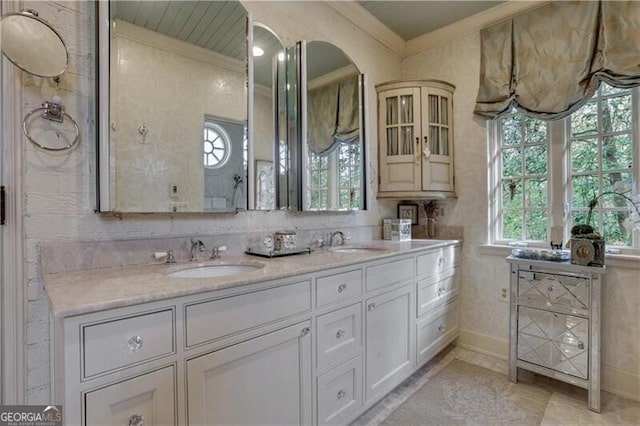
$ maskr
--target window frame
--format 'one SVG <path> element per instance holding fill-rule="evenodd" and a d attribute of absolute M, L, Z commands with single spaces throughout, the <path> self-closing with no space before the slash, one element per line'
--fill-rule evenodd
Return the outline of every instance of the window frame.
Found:
<path fill-rule="evenodd" d="M 552 240 L 555 244 L 559 240 L 566 244 L 570 236 L 572 200 L 570 143 L 571 139 L 571 116 L 560 120 L 548 121 L 548 142 L 547 157 L 549 162 L 547 170 L 548 185 L 547 189 L 548 211 L 547 240 L 543 241 L 501 239 L 502 190 L 501 185 L 502 161 L 499 118 L 487 121 L 488 194 L 489 198 L 488 235 L 488 245 L 512 245 L 525 244 L 531 247 L 549 248 Z M 632 159 L 633 163 L 632 182 L 633 193 L 640 193 L 640 88 L 635 86 L 631 91 L 632 121 Z M 640 255 L 640 231 L 634 231 L 632 246 L 607 246 L 607 251 L 632 255 Z M 603 171 L 600 167 L 597 173 L 601 175 Z"/>

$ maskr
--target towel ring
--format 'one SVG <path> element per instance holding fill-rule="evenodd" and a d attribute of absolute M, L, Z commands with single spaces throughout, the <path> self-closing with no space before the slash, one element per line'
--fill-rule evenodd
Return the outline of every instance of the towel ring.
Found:
<path fill-rule="evenodd" d="M 49 151 L 62 151 L 70 149 L 76 144 L 79 139 L 79 126 L 71 116 L 64 111 L 64 107 L 53 101 L 45 101 L 40 108 L 37 108 L 28 113 L 24 118 L 22 125 L 23 131 L 28 140 L 30 141 L 40 148 Z M 72 142 L 62 147 L 56 148 L 47 146 L 35 140 L 31 135 L 28 128 L 29 119 L 34 113 L 42 111 L 41 118 L 56 122 L 63 123 L 65 117 L 73 124 L 76 135 Z"/>

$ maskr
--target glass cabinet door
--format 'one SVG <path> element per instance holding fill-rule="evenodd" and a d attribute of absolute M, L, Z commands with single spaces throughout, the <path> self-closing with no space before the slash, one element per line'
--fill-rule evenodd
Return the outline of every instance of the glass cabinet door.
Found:
<path fill-rule="evenodd" d="M 385 124 L 386 132 L 386 152 L 387 156 L 414 155 L 416 150 L 415 142 L 417 137 L 415 133 L 415 115 L 414 106 L 417 98 L 412 94 L 389 95 L 384 99 L 386 112 Z"/>
<path fill-rule="evenodd" d="M 450 102 L 449 97 L 436 94 L 428 94 L 428 104 L 429 112 L 428 116 L 429 138 L 428 149 L 430 150 L 430 154 L 448 156 L 449 154 L 450 128 Z"/>

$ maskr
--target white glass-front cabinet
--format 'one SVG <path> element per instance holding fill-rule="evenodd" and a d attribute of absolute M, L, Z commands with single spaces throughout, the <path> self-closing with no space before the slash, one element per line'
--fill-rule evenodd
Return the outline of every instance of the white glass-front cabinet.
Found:
<path fill-rule="evenodd" d="M 422 80 L 385 83 L 375 86 L 378 93 L 379 123 L 379 145 L 380 177 L 378 197 L 405 198 L 428 198 L 432 196 L 454 196 L 453 129 L 452 123 L 454 86 L 448 83 L 434 80 Z"/>

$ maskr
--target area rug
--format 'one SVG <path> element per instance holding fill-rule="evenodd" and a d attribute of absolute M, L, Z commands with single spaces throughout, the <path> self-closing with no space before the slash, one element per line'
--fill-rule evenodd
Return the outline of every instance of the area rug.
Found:
<path fill-rule="evenodd" d="M 425 425 L 539 425 L 551 393 L 544 389 L 524 383 L 515 384 L 508 381 L 508 376 L 455 359 L 403 403 L 381 423 L 386 426 Z"/>

